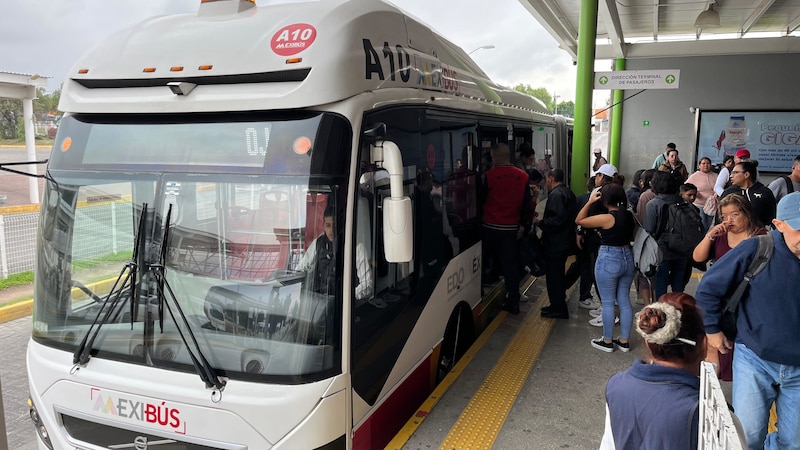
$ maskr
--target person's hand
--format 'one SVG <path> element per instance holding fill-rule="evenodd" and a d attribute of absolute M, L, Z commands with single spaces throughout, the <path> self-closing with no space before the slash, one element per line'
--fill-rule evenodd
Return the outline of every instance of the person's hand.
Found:
<path fill-rule="evenodd" d="M 722 332 L 716 332 L 718 333 L 708 334 L 707 333 L 708 345 L 718 350 L 722 354 L 727 354 L 733 347 L 733 343 L 726 338 Z"/>
<path fill-rule="evenodd" d="M 713 240 L 727 233 L 727 224 L 724 222 L 714 226 L 709 230 L 707 235 Z"/>
<path fill-rule="evenodd" d="M 600 188 L 595 188 L 591 193 L 589 197 L 588 202 L 590 204 L 600 200 L 601 196 Z"/>
<path fill-rule="evenodd" d="M 576 246 L 580 249 L 582 250 L 583 249 L 584 237 L 583 235 L 576 235 Z"/>

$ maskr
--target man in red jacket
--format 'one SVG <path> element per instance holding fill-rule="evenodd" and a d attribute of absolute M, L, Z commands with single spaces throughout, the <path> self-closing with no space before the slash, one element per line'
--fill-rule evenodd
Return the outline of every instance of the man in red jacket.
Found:
<path fill-rule="evenodd" d="M 495 263 L 501 265 L 506 291 L 506 299 L 501 308 L 513 314 L 519 314 L 519 292 L 520 274 L 517 254 L 518 248 L 517 241 L 525 235 L 530 228 L 533 217 L 533 213 L 530 189 L 528 185 L 528 173 L 510 164 L 510 150 L 506 144 L 499 143 L 492 146 L 491 151 L 493 167 L 485 173 L 484 179 L 486 196 L 483 208 L 484 248 L 491 252 Z"/>

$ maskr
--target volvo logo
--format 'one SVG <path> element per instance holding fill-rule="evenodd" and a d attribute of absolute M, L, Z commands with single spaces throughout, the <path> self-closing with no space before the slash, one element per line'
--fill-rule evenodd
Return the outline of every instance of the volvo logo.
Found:
<path fill-rule="evenodd" d="M 148 446 L 148 442 L 146 437 L 142 436 L 137 436 L 134 440 L 134 448 L 137 450 L 147 450 Z"/>
<path fill-rule="evenodd" d="M 174 443 L 178 441 L 168 439 L 153 441 L 148 441 L 148 438 L 145 436 L 138 436 L 134 439 L 133 443 L 121 444 L 109 446 L 109 449 L 122 449 L 131 448 L 137 450 L 146 450 L 151 447 L 164 444 Z"/>

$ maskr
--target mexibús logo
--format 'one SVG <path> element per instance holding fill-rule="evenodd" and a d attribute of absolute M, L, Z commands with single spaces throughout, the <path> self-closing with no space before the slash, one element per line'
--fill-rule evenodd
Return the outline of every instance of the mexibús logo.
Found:
<path fill-rule="evenodd" d="M 178 434 L 186 434 L 186 422 L 181 420 L 179 408 L 168 406 L 166 402 L 162 400 L 161 405 L 147 402 L 101 394 L 100 389 L 92 388 L 90 392 L 90 400 L 93 401 L 93 410 L 105 414 L 171 428 Z"/>
<path fill-rule="evenodd" d="M 303 23 L 296 23 L 284 27 L 277 31 L 273 36 L 270 43 L 272 51 L 281 56 L 290 56 L 301 52 L 311 46 L 315 40 L 317 35 L 316 29 L 312 25 Z"/>

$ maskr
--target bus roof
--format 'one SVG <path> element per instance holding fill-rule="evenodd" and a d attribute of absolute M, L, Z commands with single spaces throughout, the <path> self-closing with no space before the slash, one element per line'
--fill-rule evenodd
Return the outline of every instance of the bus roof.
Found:
<path fill-rule="evenodd" d="M 341 100 L 365 92 L 393 88 L 410 88 L 434 91 L 435 95 L 454 95 L 543 114 L 550 113 L 540 100 L 494 84 L 463 50 L 391 4 L 373 0 L 331 0 L 281 4 L 258 7 L 249 0 L 202 0 L 197 13 L 152 18 L 110 36 L 85 55 L 73 66 L 65 83 L 59 108 L 65 112 L 112 113 L 239 111 L 312 107 Z"/>

